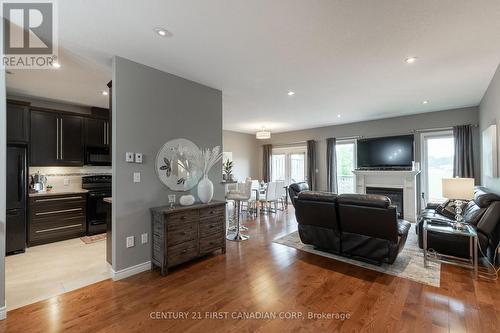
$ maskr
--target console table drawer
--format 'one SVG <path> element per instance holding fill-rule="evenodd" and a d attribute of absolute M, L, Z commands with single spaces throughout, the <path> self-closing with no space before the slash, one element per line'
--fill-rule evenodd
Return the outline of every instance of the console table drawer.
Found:
<path fill-rule="evenodd" d="M 200 219 L 209 218 L 219 216 L 224 216 L 225 214 L 225 207 L 214 207 L 200 211 Z"/>
<path fill-rule="evenodd" d="M 200 221 L 200 235 L 207 235 L 222 232 L 224 227 L 224 222 L 221 218 L 217 218 L 215 219 L 209 219 Z"/>
<path fill-rule="evenodd" d="M 172 213 L 168 218 L 168 222 L 169 226 L 172 225 L 189 223 L 198 221 L 199 217 L 199 212 L 197 211 L 185 211 L 177 213 Z"/>
<path fill-rule="evenodd" d="M 207 254 L 222 248 L 224 245 L 225 239 L 223 234 L 220 230 L 220 232 L 211 236 L 202 238 L 200 240 L 200 254 Z"/>
<path fill-rule="evenodd" d="M 177 265 L 190 260 L 196 258 L 198 254 L 198 243 L 195 239 L 194 241 L 187 242 L 171 247 L 169 247 L 168 252 L 168 265 L 169 267 Z"/>
<path fill-rule="evenodd" d="M 190 223 L 188 224 L 183 224 L 182 226 L 174 225 L 175 226 L 169 225 L 168 228 L 167 241 L 168 247 L 171 247 L 181 243 L 197 239 L 198 230 L 197 229 L 198 225 L 195 223 Z"/>

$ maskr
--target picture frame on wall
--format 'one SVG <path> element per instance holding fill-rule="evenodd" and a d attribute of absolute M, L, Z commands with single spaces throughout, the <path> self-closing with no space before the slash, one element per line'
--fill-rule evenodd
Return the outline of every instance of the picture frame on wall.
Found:
<path fill-rule="evenodd" d="M 484 176 L 488 177 L 497 178 L 498 176 L 498 160 L 497 137 L 497 125 L 493 124 L 487 128 L 482 131 L 482 160 L 483 170 Z"/>

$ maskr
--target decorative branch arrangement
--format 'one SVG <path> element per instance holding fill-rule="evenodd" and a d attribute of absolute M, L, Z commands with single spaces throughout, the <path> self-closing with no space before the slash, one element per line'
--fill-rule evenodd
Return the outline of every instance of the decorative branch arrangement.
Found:
<path fill-rule="evenodd" d="M 222 159 L 223 154 L 221 150 L 220 146 L 217 146 L 212 149 L 208 148 L 204 149 L 200 149 L 199 151 L 195 153 L 194 160 L 197 166 L 203 173 L 203 175 L 207 175 L 211 169 L 218 161 Z"/>

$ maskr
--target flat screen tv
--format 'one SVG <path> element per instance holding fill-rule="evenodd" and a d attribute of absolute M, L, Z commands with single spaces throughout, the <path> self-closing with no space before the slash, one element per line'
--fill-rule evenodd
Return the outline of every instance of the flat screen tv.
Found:
<path fill-rule="evenodd" d="M 414 135 L 405 135 L 401 136 L 397 136 L 372 138 L 358 140 L 357 147 L 357 163 L 358 169 L 411 169 L 414 159 Z"/>

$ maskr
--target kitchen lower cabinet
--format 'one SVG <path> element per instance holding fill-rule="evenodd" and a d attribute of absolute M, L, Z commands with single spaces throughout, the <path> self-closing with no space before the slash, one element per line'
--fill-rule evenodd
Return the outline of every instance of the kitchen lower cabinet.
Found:
<path fill-rule="evenodd" d="M 29 200 L 29 210 L 30 212 L 28 238 L 28 246 L 39 245 L 84 236 L 86 232 L 86 193 L 78 193 L 74 194 L 63 194 L 59 195 L 53 194 L 31 196 Z"/>

